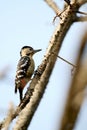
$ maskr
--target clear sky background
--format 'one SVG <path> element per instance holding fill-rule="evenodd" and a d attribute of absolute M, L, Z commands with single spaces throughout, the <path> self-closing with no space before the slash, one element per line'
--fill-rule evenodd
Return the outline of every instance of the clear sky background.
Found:
<path fill-rule="evenodd" d="M 17 64 L 20 57 L 20 50 L 24 45 L 28 45 L 33 47 L 33 48 L 37 49 L 41 48 L 43 52 L 40 52 L 34 56 L 36 67 L 40 64 L 44 55 L 50 39 L 58 23 L 58 18 L 53 26 L 52 22 L 53 18 L 54 18 L 55 14 L 47 5 L 43 0 L 30 0 L 32 1 L 26 0 L 4 0 L 2 1 L 0 0 L 0 62 L 0 72 L 2 72 L 4 68 L 8 68 L 7 71 L 6 77 L 1 80 L 0 78 L 0 119 L 3 119 L 6 115 L 9 104 L 11 102 L 16 106 L 18 105 L 19 101 L 19 94 L 15 95 L 14 92 L 14 82 Z M 63 113 L 64 103 L 66 99 L 71 79 L 72 79 L 71 72 L 72 67 L 66 63 L 65 63 L 59 59 L 57 61 L 51 77 L 48 85 L 40 104 L 37 110 L 29 128 L 29 130 L 54 130 L 52 129 L 58 130 L 60 122 L 62 111 Z M 64 40 L 63 45 L 59 54 L 62 57 L 75 64 L 77 52 L 79 47 L 80 42 L 82 33 L 85 28 L 87 31 L 87 26 L 86 22 L 82 23 L 74 23 L 72 27 L 71 27 Z M 87 95 L 82 106 L 81 110 L 75 130 L 86 130 L 87 128 Z M 56 0 L 58 5 L 62 9 L 64 1 L 62 0 Z M 87 13 L 87 5 L 85 5 L 82 9 L 82 11 L 86 11 Z M 24 94 L 26 90 L 25 88 L 24 92 Z"/>

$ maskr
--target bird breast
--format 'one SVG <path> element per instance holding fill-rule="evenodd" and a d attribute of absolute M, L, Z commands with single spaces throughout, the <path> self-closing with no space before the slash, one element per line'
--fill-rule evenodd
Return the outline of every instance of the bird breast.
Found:
<path fill-rule="evenodd" d="M 30 79 L 31 77 L 34 72 L 35 67 L 34 60 L 31 58 L 30 60 L 31 62 L 27 72 L 27 75 Z"/>

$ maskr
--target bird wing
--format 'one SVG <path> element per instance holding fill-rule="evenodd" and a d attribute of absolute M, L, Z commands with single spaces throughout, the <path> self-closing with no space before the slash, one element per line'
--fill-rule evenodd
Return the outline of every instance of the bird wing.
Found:
<path fill-rule="evenodd" d="M 15 82 L 15 92 L 16 94 L 17 90 L 18 87 L 16 86 L 20 85 L 20 80 L 24 78 L 25 76 L 26 78 L 27 71 L 31 63 L 30 60 L 30 58 L 26 56 L 23 57 L 22 56 L 18 63 L 17 68 Z"/>

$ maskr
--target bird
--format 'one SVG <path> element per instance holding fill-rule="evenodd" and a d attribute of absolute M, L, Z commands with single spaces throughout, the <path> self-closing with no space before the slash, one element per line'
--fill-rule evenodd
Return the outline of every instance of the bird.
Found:
<path fill-rule="evenodd" d="M 24 46 L 23 48 L 22 46 L 20 53 L 20 57 L 21 57 L 18 63 L 16 72 L 15 81 L 15 92 L 16 94 L 18 89 L 19 90 L 20 102 L 22 101 L 23 97 L 23 90 L 27 83 L 30 81 L 32 76 L 34 72 L 35 67 L 35 63 L 33 59 L 33 55 L 38 52 L 42 50 L 40 49 L 35 50 L 30 46 Z"/>

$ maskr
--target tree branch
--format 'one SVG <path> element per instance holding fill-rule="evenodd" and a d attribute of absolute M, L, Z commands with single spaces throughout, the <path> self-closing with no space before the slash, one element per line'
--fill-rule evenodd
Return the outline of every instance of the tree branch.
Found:
<path fill-rule="evenodd" d="M 73 130 L 74 126 L 75 126 L 77 117 L 81 107 L 84 97 L 84 90 L 87 84 L 87 77 L 86 79 L 87 75 L 87 61 L 83 66 L 79 66 L 78 71 L 77 69 L 76 77 L 75 75 L 73 83 L 72 85 L 72 89 L 71 87 L 70 92 L 66 108 L 65 112 L 63 117 L 62 126 L 60 130 Z"/>
<path fill-rule="evenodd" d="M 12 120 L 11 118 L 13 114 L 14 110 L 14 106 L 13 103 L 10 103 L 8 112 L 6 120 L 4 122 L 0 123 L 0 130 L 3 128 L 5 129 L 3 130 L 8 130 L 9 128 L 9 126 Z"/>
<path fill-rule="evenodd" d="M 79 17 L 76 17 L 75 22 L 83 22 L 87 21 L 87 16 L 83 16 Z"/>
<path fill-rule="evenodd" d="M 87 0 L 77 0 L 77 4 L 80 6 L 82 6 L 82 5 L 87 3 Z"/>
<path fill-rule="evenodd" d="M 53 10 L 56 14 L 60 14 L 61 11 L 57 5 L 53 0 L 44 0 Z"/>
<path fill-rule="evenodd" d="M 72 1 L 70 2 L 75 4 L 77 1 L 78 0 L 70 0 Z"/>
<path fill-rule="evenodd" d="M 79 56 L 77 62 L 77 66 L 78 66 L 75 74 L 73 78 L 73 79 L 70 89 L 68 98 L 65 109 L 63 116 L 60 130 L 73 130 L 74 126 L 75 126 L 76 120 L 82 104 L 84 97 L 84 92 L 87 82 L 87 60 L 82 66 L 81 61 L 81 59 L 85 46 L 87 39 L 87 34 L 86 32 L 82 40 L 82 44 L 81 44 Z"/>

